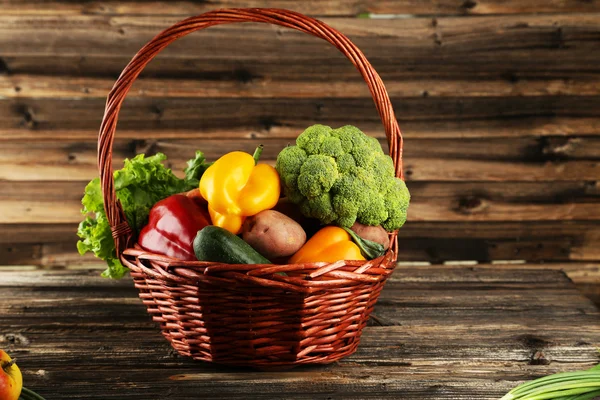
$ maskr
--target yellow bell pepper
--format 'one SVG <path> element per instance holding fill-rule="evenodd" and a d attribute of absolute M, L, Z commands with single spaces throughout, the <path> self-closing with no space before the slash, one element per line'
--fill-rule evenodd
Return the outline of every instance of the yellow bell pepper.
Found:
<path fill-rule="evenodd" d="M 350 236 L 344 229 L 333 226 L 328 226 L 321 229 L 298 250 L 289 260 L 289 264 L 299 263 L 322 262 L 334 262 L 340 260 L 365 260 L 361 253 L 360 249 L 352 240 Z"/>
<path fill-rule="evenodd" d="M 272 166 L 265 164 L 255 165 L 262 150 L 261 145 L 253 156 L 247 153 L 239 151 L 230 152 L 220 158 L 204 172 L 200 181 L 199 188 L 202 197 L 207 200 L 209 213 L 213 224 L 223 228 L 235 234 L 239 233 L 245 218 L 256 214 L 264 210 L 271 209 L 276 205 L 280 195 L 280 183 L 278 174 Z"/>

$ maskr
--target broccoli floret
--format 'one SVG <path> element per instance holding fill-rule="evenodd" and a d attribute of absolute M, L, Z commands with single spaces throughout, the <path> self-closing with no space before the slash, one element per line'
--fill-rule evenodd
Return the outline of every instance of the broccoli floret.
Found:
<path fill-rule="evenodd" d="M 365 168 L 370 168 L 374 164 L 375 158 L 377 154 L 371 148 L 367 147 L 362 147 L 358 148 L 354 148 L 351 154 L 354 158 L 357 166 Z"/>
<path fill-rule="evenodd" d="M 368 136 L 368 145 L 372 148 L 374 152 L 383 152 L 382 148 L 380 143 L 376 138 Z"/>
<path fill-rule="evenodd" d="M 368 225 L 381 225 L 390 232 L 401 227 L 405 222 L 410 195 L 404 182 L 394 176 L 395 171 L 392 159 L 384 154 L 378 140 L 367 136 L 357 128 L 349 125 L 336 129 L 321 125 L 314 125 L 305 130 L 296 141 L 296 146 L 288 146 L 277 157 L 276 168 L 282 179 L 284 192 L 292 202 L 300 206 L 300 211 L 306 216 L 319 219 L 324 224 L 332 223 L 348 228 L 356 221 Z"/>
<path fill-rule="evenodd" d="M 365 134 L 356 127 L 349 125 L 347 125 L 331 131 L 331 135 L 340 139 L 342 147 L 345 152 L 350 153 L 356 148 L 360 148 L 365 146 L 368 138 Z"/>
<path fill-rule="evenodd" d="M 337 157 L 341 156 L 345 154 L 342 148 L 340 139 L 332 136 L 328 136 L 321 143 L 320 154 L 329 156 L 333 157 Z"/>
<path fill-rule="evenodd" d="M 332 198 L 332 204 L 337 217 L 335 221 L 339 226 L 350 227 L 353 225 L 356 220 L 358 213 L 359 208 L 357 203 L 352 201 L 352 199 L 339 195 L 334 195 Z"/>
<path fill-rule="evenodd" d="M 377 154 L 370 169 L 373 171 L 372 177 L 376 180 L 375 184 L 379 189 L 379 191 L 384 193 L 388 191 L 396 182 L 392 179 L 388 178 L 395 175 L 395 170 L 392 159 L 388 156 L 383 154 Z"/>
<path fill-rule="evenodd" d="M 353 217 L 355 221 L 359 210 L 362 207 L 368 206 L 368 197 L 364 185 L 358 177 L 355 174 L 349 173 L 343 175 L 335 184 L 331 191 L 333 195 L 333 207 L 336 213 L 342 217 Z"/>
<path fill-rule="evenodd" d="M 334 210 L 330 193 L 324 193 L 324 194 L 311 200 L 305 199 L 301 204 L 300 209 L 302 213 L 306 216 L 313 218 L 319 219 L 322 223 L 327 224 L 332 222 L 337 219 L 337 214 Z"/>
<path fill-rule="evenodd" d="M 336 160 L 338 168 L 338 171 L 342 174 L 348 173 L 352 171 L 356 167 L 356 163 L 354 157 L 350 154 L 345 153 L 337 157 Z"/>
<path fill-rule="evenodd" d="M 300 173 L 300 169 L 307 159 L 307 153 L 298 146 L 286 146 L 279 154 L 277 159 L 275 168 L 278 171 L 284 185 L 292 188 L 297 186 L 297 178 Z"/>
<path fill-rule="evenodd" d="M 384 199 L 376 193 L 372 195 L 369 206 L 359 209 L 357 216 L 357 219 L 362 223 L 366 225 L 380 225 L 382 222 L 387 220 L 389 215 Z"/>
<path fill-rule="evenodd" d="M 292 187 L 284 186 L 284 190 L 288 199 L 293 203 L 296 204 L 301 204 L 305 199 L 305 198 L 297 189 Z"/>
<path fill-rule="evenodd" d="M 331 136 L 332 129 L 328 126 L 321 125 L 317 124 L 310 127 L 306 129 L 303 133 L 299 135 L 296 141 L 297 146 L 304 150 L 308 155 L 320 154 L 321 148 L 322 143 L 326 138 Z"/>
<path fill-rule="evenodd" d="M 388 218 L 380 225 L 389 231 L 402 227 L 406 221 L 407 215 L 407 211 L 410 200 L 410 194 L 406 186 L 405 182 L 398 178 L 394 178 L 394 183 L 387 192 L 384 197 L 387 213 L 388 211 Z"/>
<path fill-rule="evenodd" d="M 297 186 L 301 194 L 310 199 L 320 196 L 324 193 L 328 192 L 338 178 L 338 171 L 336 163 L 332 157 L 324 155 L 310 155 L 302 165 L 297 180 Z"/>

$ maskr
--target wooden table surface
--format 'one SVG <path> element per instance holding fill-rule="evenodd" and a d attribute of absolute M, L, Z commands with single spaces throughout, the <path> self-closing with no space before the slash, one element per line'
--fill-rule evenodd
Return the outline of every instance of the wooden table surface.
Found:
<path fill-rule="evenodd" d="M 521 381 L 557 372 L 587 368 L 599 362 L 600 312 L 590 301 L 581 295 L 562 272 L 547 270 L 496 270 L 488 268 L 433 267 L 398 269 L 384 290 L 356 354 L 332 365 L 297 368 L 293 370 L 267 372 L 219 367 L 181 357 L 173 352 L 145 311 L 130 280 L 112 281 L 100 278 L 97 270 L 33 270 L 3 269 L 0 273 L 0 346 L 16 357 L 23 372 L 25 385 L 49 399 L 292 399 L 497 399 Z"/>

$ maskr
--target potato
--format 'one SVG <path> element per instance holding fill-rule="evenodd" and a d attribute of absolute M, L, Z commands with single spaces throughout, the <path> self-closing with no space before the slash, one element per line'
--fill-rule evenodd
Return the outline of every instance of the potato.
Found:
<path fill-rule="evenodd" d="M 383 245 L 386 251 L 389 247 L 390 240 L 387 231 L 383 227 L 379 226 L 370 226 L 355 222 L 351 228 L 357 235 L 364 239 L 379 243 Z"/>
<path fill-rule="evenodd" d="M 290 256 L 300 249 L 306 240 L 306 234 L 301 225 L 289 217 L 275 210 L 266 210 L 246 219 L 242 228 L 242 238 L 262 255 L 271 260 L 277 258 Z"/>

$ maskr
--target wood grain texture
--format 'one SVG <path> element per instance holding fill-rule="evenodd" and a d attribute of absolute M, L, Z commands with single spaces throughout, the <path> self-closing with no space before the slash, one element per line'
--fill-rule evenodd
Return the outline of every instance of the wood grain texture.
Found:
<path fill-rule="evenodd" d="M 575 283 L 578 290 L 600 307 L 600 292 L 599 288 L 600 274 L 600 263 L 567 262 L 569 263 L 553 263 L 527 264 L 525 268 L 539 270 L 554 269 L 562 271 Z M 478 264 L 477 268 L 497 270 L 500 268 L 503 270 L 511 269 L 518 273 L 525 267 L 523 263 L 515 263 L 497 262 L 493 264 Z M 435 265 L 420 265 L 418 270 L 426 271 L 430 269 L 436 270 L 439 267 Z"/>
<path fill-rule="evenodd" d="M 427 54 L 414 54 L 412 49 L 399 52 L 390 60 L 390 53 L 368 58 L 386 82 L 393 80 L 429 79 L 433 76 L 439 79 L 462 79 L 466 77 L 485 79 L 502 79 L 510 81 L 544 79 L 571 79 L 583 75 L 593 77 L 595 73 L 594 65 L 599 60 L 595 52 L 573 46 L 562 48 L 548 41 L 538 48 L 509 50 L 503 48 L 500 37 L 491 50 L 469 52 L 464 48 L 465 57 L 454 56 L 452 51 L 432 50 Z M 179 57 L 169 58 L 167 53 L 159 56 L 150 63 L 144 71 L 144 77 L 171 79 L 186 76 L 192 79 L 228 79 L 245 82 L 262 77 L 273 79 L 285 79 L 285 77 L 326 82 L 334 80 L 357 78 L 356 71 L 343 59 L 326 55 L 329 49 L 315 50 L 315 55 L 325 54 L 313 62 L 309 60 L 297 61 L 280 52 L 281 58 L 263 60 L 249 57 L 232 59 L 214 52 L 211 60 L 200 59 L 193 53 L 183 52 Z M 81 55 L 69 54 L 57 56 L 50 54 L 22 54 L 2 57 L 2 71 L 18 74 L 39 74 L 80 76 L 117 77 L 134 53 L 121 56 L 113 54 L 100 57 L 86 54 L 84 48 Z M 397 52 L 391 47 L 389 52 Z M 278 52 L 275 47 L 271 52 Z M 146 42 L 141 40 L 140 46 Z"/>
<path fill-rule="evenodd" d="M 434 183 L 409 181 L 408 186 L 412 194 L 410 213 L 410 221 L 415 222 L 427 221 L 432 222 L 496 222 L 511 221 L 515 222 L 546 221 L 600 221 L 600 197 L 597 186 L 584 181 L 548 182 L 512 182 L 504 183 L 498 182 L 461 183 L 439 182 Z M 7 185 L 0 197 L 0 224 L 33 224 L 78 223 L 82 218 L 80 213 L 82 192 L 87 181 L 17 181 Z"/>
<path fill-rule="evenodd" d="M 430 77 L 433 72 L 437 78 L 450 74 L 484 75 L 494 73 L 514 80 L 528 76 L 559 75 L 594 74 L 598 56 L 598 13 L 580 14 L 497 16 L 471 18 L 450 17 L 379 20 L 340 18 L 325 18 L 325 22 L 345 33 L 361 48 L 384 79 L 419 75 Z M 5 69 L 13 73 L 57 72 L 64 67 L 88 75 L 118 73 L 137 50 L 159 31 L 178 21 L 177 17 L 125 16 L 73 16 L 66 18 L 51 16 L 20 16 L 2 15 L 0 19 L 0 43 Z M 333 53 L 329 46 L 312 37 L 288 30 L 254 24 L 217 27 L 179 40 L 165 51 L 157 68 L 150 66 L 149 74 L 178 75 L 186 70 L 194 76 L 236 76 L 231 70 L 238 71 L 237 77 L 243 80 L 262 75 L 319 77 L 323 81 L 343 71 L 345 76 L 356 76 L 356 72 L 341 55 Z"/>
<path fill-rule="evenodd" d="M 282 77 L 274 78 L 261 76 L 235 80 L 233 76 L 226 80 L 155 78 L 138 79 L 128 94 L 128 98 L 142 97 L 153 98 L 195 98 L 199 97 L 248 99 L 280 97 L 287 98 L 371 98 L 365 83 L 355 80 L 286 80 Z M 584 75 L 566 79 L 549 78 L 545 79 L 521 79 L 512 81 L 504 77 L 472 79 L 448 78 L 436 79 L 418 78 L 405 81 L 393 80 L 386 84 L 389 95 L 396 98 L 427 97 L 455 97 L 459 94 L 465 97 L 487 97 L 491 96 L 524 97 L 571 95 L 596 96 L 600 94 L 600 77 Z M 0 76 L 0 96 L 13 99 L 28 98 L 83 99 L 105 98 L 114 83 L 114 79 L 102 77 L 80 77 L 16 74 Z"/>
<path fill-rule="evenodd" d="M 453 260 L 467 260 L 475 262 L 491 262 L 495 260 L 528 260 L 532 262 L 575 261 L 591 261 L 598 260 L 598 238 L 600 234 L 597 221 L 581 222 L 583 221 L 501 222 L 418 222 L 410 221 L 400 231 L 400 247 L 399 260 L 406 261 L 430 262 L 438 264 Z M 76 266 L 80 264 L 91 265 L 101 265 L 102 263 L 89 254 L 84 258 L 76 252 L 76 223 L 46 224 L 29 223 L 31 224 L 2 224 L 0 236 L 0 265 L 32 265 L 48 267 Z M 600 276 L 596 276 L 596 280 L 600 282 Z"/>
<path fill-rule="evenodd" d="M 22 271 L 11 269 L 0 271 L 0 296 L 6 300 L 0 303 L 0 344 L 19 360 L 26 385 L 48 398 L 75 399 L 117 398 L 144 399 L 168 396 L 173 399 L 184 399 L 202 393 L 203 398 L 246 399 L 251 389 L 253 398 L 334 399 L 396 398 L 461 399 L 496 399 L 522 381 L 556 372 L 587 368 L 599 362 L 596 346 L 600 344 L 599 311 L 578 293 L 570 281 L 560 272 L 528 269 L 526 265 L 520 271 L 468 268 L 399 269 L 383 291 L 357 353 L 351 357 L 329 366 L 300 368 L 290 371 L 257 371 L 216 367 L 179 357 L 172 351 L 148 316 L 129 280 L 111 281 L 99 278 L 96 271 Z"/>
<path fill-rule="evenodd" d="M 600 261 L 599 197 L 600 167 L 600 27 L 599 1 L 442 0 L 438 1 L 304 1 L 269 0 L 259 5 L 286 7 L 317 16 L 348 35 L 365 53 L 387 84 L 405 139 L 406 176 L 413 196 L 409 223 L 401 230 L 402 260 L 441 263 L 450 260 Z M 186 16 L 221 7 L 257 5 L 236 0 L 196 1 L 73 1 L 4 0 L 0 17 L 0 181 L 0 263 L 54 267 L 98 264 L 92 257 L 78 257 L 74 247 L 80 197 L 85 183 L 96 175 L 96 142 L 107 91 L 132 55 L 156 33 Z M 258 142 L 266 144 L 265 160 L 272 162 L 278 151 L 312 123 L 335 125 L 354 124 L 380 139 L 385 138 L 367 89 L 352 66 L 324 42 L 289 30 L 255 24 L 212 28 L 179 41 L 152 62 L 132 89 L 121 114 L 115 147 L 115 165 L 138 152 L 166 152 L 171 167 L 179 171 L 196 147 L 213 159 L 232 149 L 251 151 Z M 389 19 L 354 18 L 362 13 L 401 14 Z"/>
<path fill-rule="evenodd" d="M 571 0 L 553 0 L 549 1 L 537 0 L 525 2 L 517 0 L 481 0 L 475 1 L 453 0 L 424 1 L 414 0 L 365 0 L 361 1 L 347 0 L 322 1 L 314 0 L 306 0 L 301 2 L 290 0 L 243 1 L 239 0 L 215 0 L 208 2 L 200 0 L 192 0 L 172 2 L 166 1 L 128 1 L 100 0 L 80 2 L 31 0 L 4 0 L 3 11 L 8 14 L 28 15 L 53 14 L 63 15 L 100 14 L 116 15 L 131 14 L 180 15 L 196 14 L 219 8 L 234 7 L 267 7 L 286 8 L 313 16 L 357 16 L 365 13 L 384 14 L 421 14 L 454 15 L 501 14 L 505 13 L 510 14 L 538 12 L 551 13 L 578 12 L 600 12 L 600 5 L 594 0 L 583 1 Z"/>
<path fill-rule="evenodd" d="M 573 137 L 566 139 L 552 137 L 541 140 L 530 138 L 520 140 L 492 139 L 406 139 L 407 146 L 413 145 L 412 157 L 407 159 L 405 168 L 407 181 L 593 181 L 600 177 L 600 137 Z M 6 142 L 0 149 L 0 164 L 7 167 L 0 170 L 0 177 L 7 180 L 21 181 L 68 180 L 87 181 L 97 175 L 95 142 L 53 141 L 46 140 L 34 142 Z M 142 152 L 149 154 L 160 152 L 167 154 L 169 166 L 181 175 L 188 159 L 192 158 L 194 149 L 202 149 L 211 161 L 230 151 L 239 150 L 251 152 L 260 144 L 264 145 L 263 161 L 272 164 L 279 151 L 287 145 L 293 143 L 293 139 L 277 139 L 224 141 L 217 139 L 209 139 L 146 141 L 118 139 L 115 144 L 113 165 L 120 168 L 123 160 Z"/>
<path fill-rule="evenodd" d="M 570 136 L 600 136 L 600 118 L 541 116 L 532 115 L 525 117 L 508 117 L 485 120 L 472 119 L 411 121 L 400 118 L 404 137 L 409 138 L 431 139 L 454 138 L 474 139 L 481 138 L 505 138 L 509 144 L 512 140 L 528 137 L 536 138 L 541 141 L 553 136 L 568 140 Z M 286 125 L 279 124 L 272 117 L 257 118 L 238 126 L 225 128 L 221 126 L 205 129 L 198 127 L 183 129 L 166 128 L 160 125 L 148 128 L 127 129 L 120 126 L 116 136 L 117 140 L 125 139 L 141 141 L 150 140 L 191 139 L 221 139 L 225 140 L 266 139 L 285 139 L 293 141 L 302 130 L 306 128 L 306 121 L 294 127 L 289 120 Z M 54 129 L 40 129 L 34 121 L 32 110 L 21 110 L 23 123 L 17 128 L 6 127 L 0 130 L 0 139 L 5 145 L 20 138 L 32 142 L 53 140 L 66 141 L 93 141 L 97 139 L 98 131 L 96 126 L 85 129 L 69 129 L 65 127 Z M 360 128 L 365 132 L 380 139 L 385 137 L 381 124 L 373 121 L 361 121 Z M 337 127 L 336 121 L 320 121 Z"/>
<path fill-rule="evenodd" d="M 308 124 L 320 122 L 336 126 L 351 124 L 362 126 L 377 124 L 377 114 L 370 98 L 329 99 L 321 98 L 287 100 L 273 99 L 254 99 L 250 100 L 202 98 L 170 99 L 134 98 L 126 100 L 119 119 L 119 129 L 131 130 L 136 129 L 194 130 L 237 129 L 244 127 L 292 126 L 305 128 Z M 397 113 L 402 116 L 400 121 L 429 121 L 444 122 L 449 120 L 460 121 L 528 118 L 533 117 L 597 118 L 600 96 L 514 97 L 497 97 L 409 98 L 392 100 Z M 39 99 L 21 98 L 0 100 L 0 124 L 8 129 L 77 130 L 97 128 L 104 109 L 104 102 L 100 99 Z"/>

